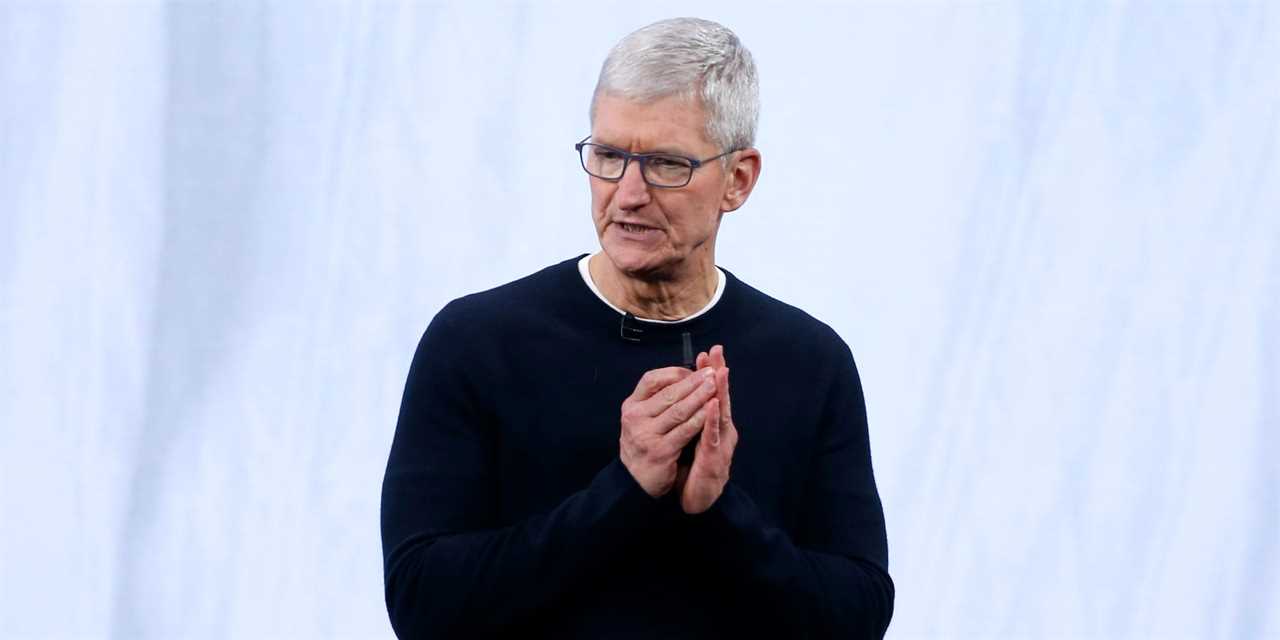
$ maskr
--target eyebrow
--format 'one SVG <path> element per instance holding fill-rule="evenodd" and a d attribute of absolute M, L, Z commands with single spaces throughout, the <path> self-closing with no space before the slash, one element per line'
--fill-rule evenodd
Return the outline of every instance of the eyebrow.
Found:
<path fill-rule="evenodd" d="M 640 151 L 632 153 L 643 155 L 651 155 L 655 154 L 674 155 L 689 158 L 696 158 L 697 156 L 688 152 L 668 147 L 661 147 L 650 150 Z M 601 140 L 592 137 L 591 141 L 602 145 L 625 151 L 624 147 Z"/>

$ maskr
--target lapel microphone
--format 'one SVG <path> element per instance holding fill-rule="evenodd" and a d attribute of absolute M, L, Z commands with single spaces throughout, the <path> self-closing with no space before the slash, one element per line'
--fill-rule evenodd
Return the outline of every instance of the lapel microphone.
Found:
<path fill-rule="evenodd" d="M 629 312 L 625 312 L 621 319 L 620 328 L 620 336 L 624 341 L 636 343 L 641 342 L 641 337 L 644 331 L 637 323 L 636 318 Z"/>
<path fill-rule="evenodd" d="M 622 340 L 634 343 L 640 343 L 645 332 L 638 323 L 637 319 L 629 312 L 625 312 L 621 318 L 619 335 Z M 686 331 L 681 333 L 682 345 L 682 357 L 681 366 L 690 370 L 696 370 L 696 362 L 693 349 L 691 333 Z"/>

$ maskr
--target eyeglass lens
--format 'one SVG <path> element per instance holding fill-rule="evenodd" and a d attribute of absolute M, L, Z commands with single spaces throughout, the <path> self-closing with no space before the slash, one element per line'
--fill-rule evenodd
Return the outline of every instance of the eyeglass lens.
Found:
<path fill-rule="evenodd" d="M 641 161 L 645 180 L 651 184 L 658 186 L 682 186 L 690 181 L 693 168 L 689 160 L 683 157 L 661 154 L 654 154 L 632 158 L 637 161 Z M 616 149 L 590 143 L 582 145 L 582 163 L 587 172 L 602 179 L 615 180 L 622 177 L 628 158 Z"/>

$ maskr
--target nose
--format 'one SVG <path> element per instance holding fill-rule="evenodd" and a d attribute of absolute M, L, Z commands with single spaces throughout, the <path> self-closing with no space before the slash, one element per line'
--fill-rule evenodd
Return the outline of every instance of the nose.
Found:
<path fill-rule="evenodd" d="M 622 177 L 618 181 L 614 197 L 618 208 L 625 210 L 634 209 L 645 205 L 650 201 L 651 197 L 648 185 L 644 182 L 639 160 L 632 160 L 627 166 Z"/>

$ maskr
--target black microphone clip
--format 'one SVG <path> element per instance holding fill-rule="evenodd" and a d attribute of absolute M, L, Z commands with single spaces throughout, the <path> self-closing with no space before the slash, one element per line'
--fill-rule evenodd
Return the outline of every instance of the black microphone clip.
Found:
<path fill-rule="evenodd" d="M 630 312 L 625 312 L 621 320 L 620 329 L 620 337 L 624 340 L 630 342 L 637 343 L 641 342 L 641 336 L 645 331 L 636 324 L 636 319 Z"/>

